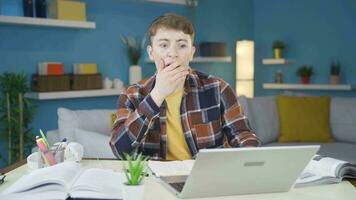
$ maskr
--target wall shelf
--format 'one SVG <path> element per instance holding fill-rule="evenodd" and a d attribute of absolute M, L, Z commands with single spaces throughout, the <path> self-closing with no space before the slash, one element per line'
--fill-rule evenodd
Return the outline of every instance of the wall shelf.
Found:
<path fill-rule="evenodd" d="M 279 59 L 271 58 L 266 58 L 262 59 L 262 64 L 267 65 L 286 65 L 290 64 L 294 62 L 294 60 L 285 59 L 283 58 Z"/>
<path fill-rule="evenodd" d="M 49 19 L 39 18 L 29 17 L 9 16 L 4 16 L 0 15 L 0 24 L 20 25 L 37 26 L 58 27 L 68 28 L 89 29 L 95 29 L 96 27 L 96 23 L 94 22 L 77 21 L 63 20 Z"/>
<path fill-rule="evenodd" d="M 335 85 L 327 84 L 287 84 L 269 83 L 264 83 L 263 86 L 264 89 L 270 89 L 289 90 L 330 90 L 343 91 L 347 91 L 356 90 L 356 85 L 346 84 Z"/>
<path fill-rule="evenodd" d="M 226 57 L 194 57 L 192 61 L 190 62 L 195 63 L 201 63 L 218 62 L 225 62 L 227 63 L 232 62 L 232 57 L 228 56 Z M 154 62 L 148 59 L 146 59 L 145 62 L 148 63 L 152 63 Z"/>
<path fill-rule="evenodd" d="M 123 90 L 117 89 L 100 89 L 98 90 L 86 90 L 70 91 L 50 92 L 34 92 L 26 93 L 26 95 L 25 96 L 31 99 L 38 100 L 45 100 L 62 99 L 77 98 L 94 97 L 115 96 L 119 96 L 120 94 Z"/>
<path fill-rule="evenodd" d="M 198 1 L 196 0 L 186 1 L 188 0 L 144 0 L 145 2 L 156 3 L 169 4 L 173 4 L 185 6 L 196 6 L 198 5 Z"/>

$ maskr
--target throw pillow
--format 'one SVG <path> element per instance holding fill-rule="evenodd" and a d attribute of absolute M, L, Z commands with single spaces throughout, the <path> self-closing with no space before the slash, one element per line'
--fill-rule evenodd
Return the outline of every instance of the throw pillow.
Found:
<path fill-rule="evenodd" d="M 256 134 L 263 144 L 274 142 L 278 141 L 279 131 L 279 123 L 278 114 L 275 96 L 263 96 L 261 97 L 257 97 L 248 100 L 248 106 L 250 113 L 249 121 L 252 127 Z"/>
<path fill-rule="evenodd" d="M 277 103 L 280 125 L 280 131 L 279 142 L 331 142 L 332 139 L 329 122 L 330 110 L 330 97 L 314 97 L 310 96 L 306 97 L 292 96 L 277 96 Z"/>
<path fill-rule="evenodd" d="M 345 142 L 351 142 L 356 143 L 356 98 L 354 97 L 334 97 L 331 101 L 331 108 L 330 117 L 331 129 L 335 140 Z"/>
<path fill-rule="evenodd" d="M 58 126 L 59 130 L 60 138 L 67 138 L 68 142 L 74 141 L 74 132 L 76 128 L 87 130 L 99 133 L 106 135 L 111 135 L 111 114 L 117 110 L 103 109 L 79 110 L 72 110 L 64 108 L 58 108 Z"/>
<path fill-rule="evenodd" d="M 88 131 L 81 129 L 75 129 L 75 135 L 76 141 L 82 145 L 83 145 L 84 149 L 84 157 L 91 158 L 115 158 L 114 154 L 113 153 L 109 144 L 110 136 L 104 135 L 99 133 Z"/>

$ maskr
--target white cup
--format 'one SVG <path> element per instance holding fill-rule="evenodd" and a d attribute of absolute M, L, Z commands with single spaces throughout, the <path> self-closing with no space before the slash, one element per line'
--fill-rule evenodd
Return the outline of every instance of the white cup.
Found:
<path fill-rule="evenodd" d="M 35 152 L 31 154 L 27 157 L 27 166 L 29 171 L 30 171 L 44 167 L 43 166 L 43 161 L 42 163 L 41 153 L 39 152 Z"/>
<path fill-rule="evenodd" d="M 124 84 L 122 83 L 124 82 L 119 79 L 114 79 L 114 87 L 115 89 L 119 89 L 123 88 Z"/>
<path fill-rule="evenodd" d="M 113 85 L 113 81 L 111 81 L 107 76 L 103 81 L 103 88 L 106 89 L 111 89 Z"/>

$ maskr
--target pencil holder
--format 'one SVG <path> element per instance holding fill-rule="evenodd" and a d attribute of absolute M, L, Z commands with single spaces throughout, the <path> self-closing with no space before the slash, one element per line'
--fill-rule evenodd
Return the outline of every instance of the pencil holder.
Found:
<path fill-rule="evenodd" d="M 27 159 L 27 166 L 29 171 L 30 171 L 44 167 L 43 166 L 43 162 L 41 152 L 34 152 L 28 156 Z"/>

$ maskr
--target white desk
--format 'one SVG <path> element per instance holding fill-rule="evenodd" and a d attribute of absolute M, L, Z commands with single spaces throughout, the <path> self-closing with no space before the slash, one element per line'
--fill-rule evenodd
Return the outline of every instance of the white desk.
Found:
<path fill-rule="evenodd" d="M 202 200 L 218 199 L 221 200 L 349 200 L 356 199 L 356 188 L 352 184 L 347 181 L 343 181 L 342 183 L 329 185 L 317 186 L 294 189 L 286 193 L 275 193 L 263 194 L 249 195 L 229 196 L 209 198 L 203 198 Z M 150 176 L 145 179 L 145 199 L 149 200 L 158 199 L 166 200 L 177 199 L 171 192 L 167 190 L 160 184 L 158 179 L 152 176 Z M 122 170 L 122 161 L 106 160 L 83 160 L 81 163 L 84 168 L 93 168 L 113 169 Z M 7 180 L 4 184 L 0 185 L 0 193 L 8 187 L 23 175 L 27 173 L 27 166 L 23 165 L 7 173 Z"/>

